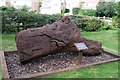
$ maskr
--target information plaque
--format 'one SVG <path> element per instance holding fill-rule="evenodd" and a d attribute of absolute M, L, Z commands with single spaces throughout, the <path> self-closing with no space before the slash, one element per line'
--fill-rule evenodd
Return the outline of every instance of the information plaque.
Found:
<path fill-rule="evenodd" d="M 80 43 L 74 43 L 75 47 L 79 50 L 88 49 L 88 48 L 84 42 Z"/>

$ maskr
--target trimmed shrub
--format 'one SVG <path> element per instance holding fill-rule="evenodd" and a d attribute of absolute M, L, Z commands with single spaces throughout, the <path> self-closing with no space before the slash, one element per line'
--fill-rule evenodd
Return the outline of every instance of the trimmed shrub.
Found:
<path fill-rule="evenodd" d="M 113 28 L 113 27 L 112 23 L 111 23 L 104 21 L 104 25 L 100 28 L 103 30 L 108 30 Z"/>
<path fill-rule="evenodd" d="M 72 11 L 74 15 L 77 15 L 79 12 L 80 8 L 73 8 Z"/>
<path fill-rule="evenodd" d="M 8 33 L 15 32 L 19 32 L 19 31 L 24 29 L 31 28 L 42 27 L 42 26 L 47 24 L 51 24 L 57 20 L 57 19 L 61 17 L 61 15 L 55 15 L 39 14 L 26 12 L 18 11 L 2 11 L 2 32 L 6 32 Z M 89 31 L 95 31 L 99 29 L 102 26 L 103 22 L 99 19 L 90 17 L 80 16 L 76 16 L 72 15 L 70 16 L 69 16 L 75 23 L 78 27 L 79 28 L 82 30 Z"/>
<path fill-rule="evenodd" d="M 81 15 L 94 16 L 96 16 L 96 10 L 90 9 L 86 9 L 88 10 L 80 10 L 79 13 Z"/>
<path fill-rule="evenodd" d="M 119 24 L 120 26 L 120 17 L 119 19 L 116 15 L 115 17 L 112 17 L 112 26 L 114 26 L 116 28 L 120 28 Z"/>
<path fill-rule="evenodd" d="M 84 19 L 83 20 L 84 23 L 82 23 L 86 26 L 82 28 L 85 30 L 88 31 L 95 31 L 100 29 L 102 25 L 103 27 L 104 24 L 105 23 L 100 20 L 96 18 L 93 18 L 89 17 Z"/>
<path fill-rule="evenodd" d="M 101 20 L 96 18 L 91 17 L 79 16 L 71 16 L 71 18 L 80 29 L 87 31 L 96 31 L 100 29 L 104 24 L 104 21 Z"/>
<path fill-rule="evenodd" d="M 82 24 L 84 23 L 82 21 L 84 17 L 82 16 L 77 16 L 71 15 L 70 17 L 73 22 L 79 27 L 77 28 L 83 29 Z"/>
<path fill-rule="evenodd" d="M 39 14 L 32 13 L 19 11 L 13 11 L 15 12 L 7 11 L 2 11 L 2 32 L 17 32 L 24 29 L 37 27 L 41 27 L 46 24 L 51 24 L 52 23 L 60 17 L 60 15 L 53 15 Z"/>

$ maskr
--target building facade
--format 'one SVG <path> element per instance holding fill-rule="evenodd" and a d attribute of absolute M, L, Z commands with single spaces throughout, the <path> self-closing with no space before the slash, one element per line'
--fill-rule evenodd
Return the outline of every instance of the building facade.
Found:
<path fill-rule="evenodd" d="M 61 13 L 61 10 L 67 8 L 65 9 L 69 9 L 70 13 L 69 11 L 69 14 L 72 14 L 72 9 L 75 8 L 88 9 L 92 9 L 96 10 L 96 7 L 99 1 L 100 0 L 0 0 L 0 6 L 13 6 L 17 8 L 19 8 L 25 5 L 32 10 L 34 10 L 43 14 L 56 14 Z M 120 0 L 104 0 L 107 1 L 111 1 L 116 2 L 120 1 Z"/>
<path fill-rule="evenodd" d="M 89 9 L 94 9 L 95 11 L 96 7 L 97 3 L 98 5 L 99 0 L 43 0 L 42 3 L 42 5 L 40 9 L 40 13 L 45 14 L 54 14 L 61 13 L 61 10 L 64 8 L 69 9 L 70 13 L 69 11 L 69 14 L 72 14 L 72 9 L 74 8 Z"/>
<path fill-rule="evenodd" d="M 61 13 L 61 0 L 43 0 L 42 3 L 41 7 L 40 8 L 40 13 L 45 14 L 54 14 Z"/>
<path fill-rule="evenodd" d="M 42 0 L 0 0 L 0 6 L 14 6 L 16 8 L 20 8 L 24 6 L 27 6 L 29 9 L 38 11 L 39 13 L 40 9 L 40 1 Z"/>

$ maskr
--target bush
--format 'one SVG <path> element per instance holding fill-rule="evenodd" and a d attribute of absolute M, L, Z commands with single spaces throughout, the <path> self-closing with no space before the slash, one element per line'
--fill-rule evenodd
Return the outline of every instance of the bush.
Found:
<path fill-rule="evenodd" d="M 82 21 L 84 17 L 82 16 L 77 16 L 71 15 L 70 17 L 72 21 L 76 24 L 78 28 L 83 29 L 82 26 L 83 22 Z"/>
<path fill-rule="evenodd" d="M 111 1 L 110 2 L 108 1 L 109 2 L 100 1 L 97 6 L 96 9 L 97 7 L 97 16 L 101 17 L 105 16 L 108 17 L 112 17 L 116 15 L 116 11 L 115 7 L 117 4 L 117 2 Z"/>
<path fill-rule="evenodd" d="M 80 29 L 87 31 L 95 31 L 100 29 L 104 24 L 105 23 L 101 20 L 96 18 L 91 17 L 79 16 L 71 16 L 71 18 Z"/>
<path fill-rule="evenodd" d="M 90 9 L 86 10 L 80 10 L 79 13 L 81 15 L 94 16 L 96 16 L 96 10 Z"/>
<path fill-rule="evenodd" d="M 79 12 L 80 8 L 74 8 L 72 9 L 73 15 L 77 15 Z"/>
<path fill-rule="evenodd" d="M 60 17 L 60 15 L 53 15 L 39 14 L 32 13 L 19 11 L 12 11 L 14 12 L 8 11 L 2 11 L 2 32 L 17 32 L 24 29 L 37 27 L 41 27 L 46 24 L 50 24 L 54 22 L 54 21 Z"/>
<path fill-rule="evenodd" d="M 84 30 L 89 31 L 95 31 L 101 28 L 102 25 L 103 27 L 103 22 L 101 20 L 94 18 L 87 18 L 82 21 L 84 21 L 84 25 L 86 25 L 86 27 L 84 27 Z"/>
<path fill-rule="evenodd" d="M 18 11 L 2 11 L 2 32 L 6 32 L 8 33 L 15 32 L 19 32 L 19 31 L 24 29 L 31 28 L 42 27 L 42 26 L 47 24 L 51 24 L 57 20 L 57 19 L 61 17 L 61 15 L 55 15 L 39 14 L 26 12 Z M 95 31 L 99 29 L 103 23 L 101 20 L 94 18 L 82 16 L 77 16 L 71 15 L 73 16 L 69 16 L 75 23 L 78 27 L 79 28 L 82 30 L 91 31 Z"/>
<path fill-rule="evenodd" d="M 100 19 L 88 17 L 88 18 L 83 19 L 83 25 L 85 25 L 83 28 L 84 30 L 89 31 L 95 31 L 100 29 L 102 25 L 103 27 L 104 24 Z"/>
<path fill-rule="evenodd" d="M 15 11 L 16 9 L 17 8 L 11 7 L 1 6 L 0 9 L 0 11 Z"/>
<path fill-rule="evenodd" d="M 120 1 L 118 2 L 116 2 L 115 7 L 116 13 L 117 15 L 112 17 L 112 25 L 115 27 L 120 28 Z"/>

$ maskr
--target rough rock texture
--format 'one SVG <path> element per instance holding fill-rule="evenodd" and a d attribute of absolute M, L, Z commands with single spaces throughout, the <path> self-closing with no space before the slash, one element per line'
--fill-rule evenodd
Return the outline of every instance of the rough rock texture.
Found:
<path fill-rule="evenodd" d="M 82 51 L 84 55 L 91 55 L 100 54 L 102 51 L 102 47 L 101 49 L 102 44 L 99 42 L 86 39 L 85 38 L 81 36 L 79 29 L 77 27 L 74 22 L 73 22 L 66 16 L 58 20 L 57 21 L 50 25 L 48 24 L 42 27 L 38 28 L 34 28 L 21 31 L 20 32 L 16 34 L 16 43 L 21 62 L 24 62 L 39 56 L 43 56 L 48 54 L 60 52 L 77 52 L 77 50 L 73 44 L 77 42 L 85 42 L 89 49 L 88 50 L 84 50 Z"/>

